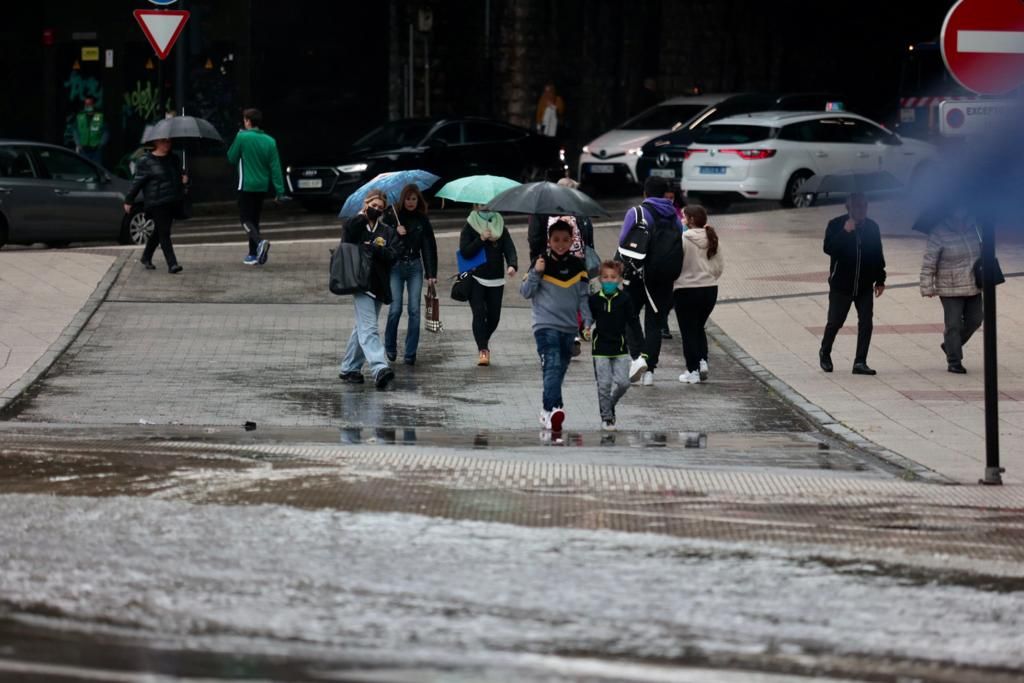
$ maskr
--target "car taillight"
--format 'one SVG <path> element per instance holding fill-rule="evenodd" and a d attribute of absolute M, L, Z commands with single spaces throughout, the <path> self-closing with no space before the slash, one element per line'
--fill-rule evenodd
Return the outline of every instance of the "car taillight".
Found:
<path fill-rule="evenodd" d="M 767 159 L 773 157 L 776 153 L 777 150 L 773 149 L 719 149 L 720 153 L 735 153 L 741 158 L 747 160 L 754 160 Z"/>
<path fill-rule="evenodd" d="M 688 149 L 684 151 L 684 159 L 687 159 L 694 154 L 699 153 L 704 153 L 708 151 L 705 149 L 699 149 L 693 148 L 695 149 Z"/>

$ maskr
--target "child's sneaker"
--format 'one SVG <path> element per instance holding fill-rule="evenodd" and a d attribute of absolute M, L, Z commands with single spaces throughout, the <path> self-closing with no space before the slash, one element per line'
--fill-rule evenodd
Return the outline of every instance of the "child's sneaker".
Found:
<path fill-rule="evenodd" d="M 616 425 L 614 419 L 608 420 L 602 420 L 602 431 L 611 432 L 616 431 Z"/>
<path fill-rule="evenodd" d="M 696 371 L 682 373 L 679 377 L 679 382 L 687 384 L 696 384 L 701 382 L 700 370 L 694 370 Z"/>
<path fill-rule="evenodd" d="M 581 355 L 582 349 L 581 341 L 579 337 L 576 337 L 574 341 L 573 346 L 571 353 L 571 357 L 575 358 Z"/>
<path fill-rule="evenodd" d="M 258 258 L 253 255 L 248 255 L 242 260 L 245 265 L 253 266 L 258 265 Z"/>
<path fill-rule="evenodd" d="M 542 410 L 540 414 L 539 419 L 541 425 L 543 429 L 547 430 L 551 428 L 551 411 Z"/>
<path fill-rule="evenodd" d="M 641 356 L 631 362 L 629 373 L 630 382 L 634 382 L 638 381 L 647 369 L 647 364 L 646 359 Z"/>
<path fill-rule="evenodd" d="M 703 359 L 699 363 L 699 373 L 701 381 L 706 381 L 709 376 L 709 366 L 707 360 Z"/>
<path fill-rule="evenodd" d="M 565 416 L 565 411 L 561 408 L 556 408 L 551 411 L 549 422 L 551 431 L 553 432 L 557 432 L 561 431 Z"/>
<path fill-rule="evenodd" d="M 646 371 L 642 376 L 641 382 L 642 386 L 654 386 L 654 375 L 653 371 Z"/>

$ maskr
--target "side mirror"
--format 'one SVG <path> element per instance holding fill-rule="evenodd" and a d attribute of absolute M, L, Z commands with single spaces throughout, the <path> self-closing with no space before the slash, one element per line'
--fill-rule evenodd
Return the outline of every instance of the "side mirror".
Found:
<path fill-rule="evenodd" d="M 898 135 L 894 134 L 890 134 L 882 139 L 882 143 L 889 146 L 898 146 L 902 145 L 902 142 Z"/>

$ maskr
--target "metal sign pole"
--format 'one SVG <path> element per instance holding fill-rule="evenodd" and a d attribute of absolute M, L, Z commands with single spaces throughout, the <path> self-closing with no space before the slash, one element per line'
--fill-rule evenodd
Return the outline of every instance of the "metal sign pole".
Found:
<path fill-rule="evenodd" d="M 1005 470 L 1000 465 L 998 405 L 997 332 L 996 324 L 995 245 L 995 227 L 992 220 L 986 220 L 982 226 L 982 244 L 984 327 L 983 334 L 984 360 L 986 459 L 985 476 L 978 482 L 987 485 L 999 485 L 1003 483 L 1001 475 Z"/>

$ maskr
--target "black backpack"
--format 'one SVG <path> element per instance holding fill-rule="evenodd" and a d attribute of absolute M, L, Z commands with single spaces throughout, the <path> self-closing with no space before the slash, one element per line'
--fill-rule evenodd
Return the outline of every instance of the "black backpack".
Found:
<path fill-rule="evenodd" d="M 623 277 L 627 283 L 636 280 L 642 280 L 644 276 L 644 268 L 651 239 L 651 233 L 640 206 L 633 208 L 635 219 L 634 224 L 620 244 L 615 257 L 624 264 Z"/>
<path fill-rule="evenodd" d="M 682 270 L 683 254 L 682 234 L 674 218 L 662 216 L 651 204 L 645 204 L 634 208 L 636 221 L 619 248 L 618 253 L 625 266 L 623 279 L 630 280 L 636 278 L 647 282 L 672 283 L 678 278 Z M 642 208 L 646 208 L 654 220 L 654 226 L 648 225 L 644 218 Z"/>

